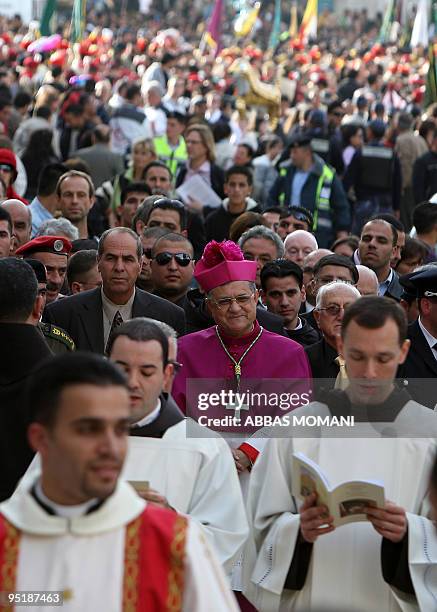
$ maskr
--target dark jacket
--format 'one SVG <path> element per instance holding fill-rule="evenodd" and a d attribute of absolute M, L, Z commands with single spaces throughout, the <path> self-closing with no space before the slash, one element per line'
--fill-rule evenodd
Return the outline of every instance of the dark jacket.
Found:
<path fill-rule="evenodd" d="M 318 337 L 316 341 L 318 341 L 322 339 L 322 334 L 315 319 L 314 314 L 314 309 L 308 312 L 300 313 L 299 312 L 299 316 L 303 322 L 305 320 L 316 332 Z"/>
<path fill-rule="evenodd" d="M 341 182 L 337 176 L 334 176 L 331 188 L 330 199 L 330 216 L 327 220 L 331 222 L 332 227 L 324 227 L 321 223 L 321 215 L 319 212 L 319 222 L 315 234 L 317 240 L 320 248 L 329 247 L 335 239 L 337 231 L 349 231 L 351 223 L 350 207 Z M 281 194 L 284 194 L 283 206 L 288 206 L 296 203 L 291 202 L 292 186 L 295 173 L 297 169 L 294 165 L 290 164 L 284 177 L 280 175 L 273 185 L 268 198 L 268 207 L 281 205 Z M 323 160 L 316 155 L 314 157 L 315 162 L 302 189 L 300 205 L 314 213 L 316 205 L 316 198 L 317 188 L 323 167 Z"/>
<path fill-rule="evenodd" d="M 98 288 L 60 299 L 48 305 L 44 312 L 43 318 L 45 322 L 58 325 L 68 333 L 75 343 L 77 350 L 84 350 L 104 354 L 104 335 L 101 290 Z M 137 288 L 132 308 L 132 318 L 143 316 L 156 319 L 165 322 L 175 329 L 179 335 L 183 335 L 185 331 L 185 316 L 182 309 L 163 299 Z"/>
<path fill-rule="evenodd" d="M 211 187 L 217 194 L 220 198 L 224 199 L 224 193 L 223 188 L 225 176 L 223 169 L 211 162 L 210 177 L 211 183 Z M 176 173 L 175 188 L 179 187 L 184 182 L 187 171 L 187 165 L 184 163 L 179 166 Z M 208 205 L 208 203 L 204 201 L 203 205 Z"/>
<path fill-rule="evenodd" d="M 51 352 L 40 332 L 33 325 L 25 324 L 0 323 L 0 344 L 3 349 L 0 354 L 0 502 L 11 496 L 19 480 L 23 475 L 28 467 L 34 454 L 27 441 L 27 417 L 25 403 L 26 383 L 32 371 L 41 361 L 50 356 Z"/>
<path fill-rule="evenodd" d="M 302 325 L 301 329 L 295 330 L 285 330 L 289 338 L 299 343 L 304 347 L 310 346 L 318 342 L 320 338 L 318 331 L 313 328 L 308 322 L 307 320 L 300 317 Z"/>
<path fill-rule="evenodd" d="M 187 333 L 193 333 L 205 329 L 214 325 L 214 321 L 209 312 L 206 305 L 204 295 L 197 289 L 190 290 L 185 299 L 183 307 L 185 311 L 186 319 Z M 286 336 L 282 318 L 258 306 L 257 309 L 257 319 L 260 325 L 267 330 L 282 336 Z"/>
<path fill-rule="evenodd" d="M 416 159 L 413 168 L 413 175 L 412 180 L 415 204 L 418 204 L 431 198 L 437 191 L 437 153 L 430 151 Z"/>
<path fill-rule="evenodd" d="M 386 190 L 368 185 L 368 175 L 362 168 L 362 150 L 357 150 L 348 166 L 343 179 L 343 184 L 346 194 L 353 186 L 357 201 L 364 201 L 375 198 L 379 198 L 382 206 L 392 207 L 395 210 L 399 210 L 402 184 L 401 168 L 399 159 L 397 154 L 393 153 L 391 169 L 392 176 L 390 188 Z M 368 143 L 368 147 L 380 148 L 385 147 L 381 142 L 373 141 Z"/>
<path fill-rule="evenodd" d="M 205 225 L 207 243 L 211 240 L 221 241 L 229 238 L 229 233 L 232 223 L 244 212 L 250 211 L 251 212 L 260 213 L 261 211 L 256 202 L 249 197 L 245 210 L 239 213 L 230 213 L 227 206 L 228 199 L 224 200 L 221 206 L 209 213 L 206 218 Z"/>
<path fill-rule="evenodd" d="M 437 404 L 436 384 L 437 374 L 437 362 L 419 325 L 418 320 L 409 325 L 408 330 L 408 337 L 411 343 L 410 349 L 405 362 L 398 368 L 398 377 L 407 381 L 406 389 L 412 398 L 420 404 L 432 408 Z"/>
<path fill-rule="evenodd" d="M 309 360 L 317 396 L 322 388 L 326 390 L 333 389 L 335 384 L 335 380 L 339 372 L 339 367 L 335 362 L 338 352 L 334 349 L 322 338 L 320 341 L 304 349 Z"/>
<path fill-rule="evenodd" d="M 389 297 L 399 302 L 402 294 L 404 290 L 403 289 L 399 281 L 399 276 L 394 270 L 392 279 L 389 284 L 386 292 L 384 297 Z"/>

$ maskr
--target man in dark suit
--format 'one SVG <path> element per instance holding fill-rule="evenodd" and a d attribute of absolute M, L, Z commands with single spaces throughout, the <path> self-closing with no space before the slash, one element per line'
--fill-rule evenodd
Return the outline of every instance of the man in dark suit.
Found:
<path fill-rule="evenodd" d="M 340 365 L 338 360 L 337 339 L 340 334 L 345 309 L 360 297 L 358 290 L 352 285 L 339 281 L 335 281 L 321 287 L 318 292 L 316 306 L 314 312 L 315 319 L 322 333 L 322 340 L 304 349 L 309 360 L 315 385 L 316 392 L 321 389 L 325 390 L 334 388 L 335 382 L 340 370 Z"/>
<path fill-rule="evenodd" d="M 372 220 L 365 224 L 362 230 L 358 251 L 360 260 L 360 263 L 372 269 L 377 275 L 379 284 L 378 295 L 392 298 L 398 302 L 403 291 L 402 287 L 399 282 L 399 278 L 396 272 L 392 269 L 390 264 L 391 260 L 396 254 L 398 239 L 398 234 L 396 228 L 385 220 L 377 218 Z"/>
<path fill-rule="evenodd" d="M 408 336 L 411 343 L 410 350 L 404 363 L 399 369 L 398 375 L 407 381 L 407 389 L 412 398 L 423 405 L 434 408 L 437 403 L 437 271 L 436 265 L 429 265 L 410 276 L 409 280 L 416 287 L 419 313 L 419 319 L 409 325 Z"/>
<path fill-rule="evenodd" d="M 185 333 L 185 315 L 182 309 L 166 300 L 150 294 L 135 287 L 135 282 L 140 272 L 142 264 L 142 247 L 140 238 L 130 229 L 121 227 L 108 230 L 103 233 L 99 243 L 98 256 L 98 267 L 102 277 L 102 287 L 74 295 L 55 302 L 46 308 L 43 318 L 45 322 L 58 324 L 73 338 L 77 349 L 100 353 L 104 353 L 111 332 L 126 320 L 141 316 L 149 317 L 168 323 L 181 335 Z"/>

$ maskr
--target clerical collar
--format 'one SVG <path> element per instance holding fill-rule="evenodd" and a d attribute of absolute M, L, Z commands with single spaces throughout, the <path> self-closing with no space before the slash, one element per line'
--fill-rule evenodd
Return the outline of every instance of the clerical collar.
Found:
<path fill-rule="evenodd" d="M 34 498 L 44 510 L 50 514 L 64 518 L 71 519 L 83 516 L 98 508 L 103 502 L 96 498 L 89 500 L 83 504 L 75 505 L 62 505 L 54 502 L 47 497 L 43 492 L 40 479 L 38 479 L 31 491 Z"/>
<path fill-rule="evenodd" d="M 132 428 L 137 428 L 145 426 L 150 424 L 156 420 L 159 416 L 161 409 L 161 401 L 159 397 L 155 409 L 144 417 L 139 421 L 131 425 Z"/>
<path fill-rule="evenodd" d="M 236 337 L 228 335 L 223 331 L 219 327 L 219 332 L 222 339 L 226 346 L 244 346 L 250 344 L 258 335 L 260 331 L 260 326 L 257 320 L 255 318 L 254 326 L 252 330 L 248 333 L 240 337 Z"/>
<path fill-rule="evenodd" d="M 353 415 L 356 422 L 393 422 L 404 407 L 407 402 L 411 400 L 410 396 L 405 390 L 395 387 L 391 394 L 385 401 L 380 404 L 368 404 L 362 405 L 352 404 L 349 397 L 346 392 L 336 389 L 329 391 L 325 396 L 324 404 L 326 403 L 332 415 L 336 417 Z"/>

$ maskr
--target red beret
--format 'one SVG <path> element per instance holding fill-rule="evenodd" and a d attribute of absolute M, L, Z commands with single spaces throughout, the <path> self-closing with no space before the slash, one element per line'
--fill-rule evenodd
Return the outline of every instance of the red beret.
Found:
<path fill-rule="evenodd" d="M 16 169 L 16 158 L 14 152 L 9 149 L 4 148 L 0 148 L 0 164 L 5 164 L 11 166 L 15 171 Z"/>
<path fill-rule="evenodd" d="M 40 236 L 33 239 L 23 245 L 16 250 L 16 255 L 21 255 L 25 257 L 37 252 L 47 252 L 62 255 L 68 255 L 73 247 L 70 240 L 63 236 Z"/>

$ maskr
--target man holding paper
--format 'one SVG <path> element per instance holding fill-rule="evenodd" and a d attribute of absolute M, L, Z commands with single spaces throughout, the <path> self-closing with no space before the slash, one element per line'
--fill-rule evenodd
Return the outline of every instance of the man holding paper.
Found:
<path fill-rule="evenodd" d="M 384 582 L 382 568 L 392 547 L 401 546 L 408 536 L 408 517 L 423 514 L 430 470 L 436 449 L 437 414 L 411 400 L 406 391 L 395 388 L 394 379 L 398 365 L 405 360 L 410 345 L 406 337 L 406 321 L 399 306 L 389 299 L 378 297 L 365 297 L 352 304 L 346 311 L 338 344 L 339 353 L 343 355 L 350 383 L 346 391 L 334 390 L 326 394 L 326 403 L 314 402 L 293 412 L 294 415 L 333 416 L 354 416 L 357 432 L 341 433 L 340 429 L 308 432 L 308 426 L 302 433 L 291 429 L 273 432 L 283 439 L 270 439 L 252 471 L 248 505 L 256 549 L 246 552 L 245 594 L 260 612 L 277 610 L 298 611 L 374 612 L 379 611 L 418 610 L 414 594 L 401 595 Z M 333 517 L 326 514 L 326 508 L 318 503 L 316 494 L 311 494 L 302 502 L 293 496 L 293 455 L 299 451 L 318 465 L 335 486 L 345 481 L 376 480 L 384 484 L 385 504 L 378 508 L 365 507 L 368 520 L 335 527 Z M 417 552 L 413 547 L 409 552 L 412 560 Z"/>

